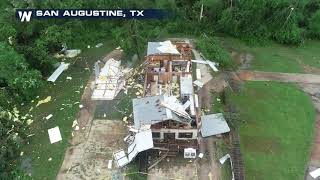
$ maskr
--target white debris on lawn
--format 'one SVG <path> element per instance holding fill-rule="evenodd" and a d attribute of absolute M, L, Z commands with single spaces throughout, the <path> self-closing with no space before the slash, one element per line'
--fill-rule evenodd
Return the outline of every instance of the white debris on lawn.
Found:
<path fill-rule="evenodd" d="M 65 78 L 68 80 L 72 80 L 72 77 L 69 76 Z"/>
<path fill-rule="evenodd" d="M 50 129 L 48 129 L 48 132 L 51 145 L 52 144 L 58 142 L 62 140 L 61 134 L 58 126 L 55 127 Z"/>
<path fill-rule="evenodd" d="M 52 113 L 51 115 L 50 113 L 49 115 L 44 118 L 48 120 L 53 117 Z"/>
<path fill-rule="evenodd" d="M 26 121 L 29 126 L 32 122 L 33 124 L 33 120 L 29 119 Z"/>
<path fill-rule="evenodd" d="M 51 156 L 48 160 L 48 161 L 52 161 L 52 160 Z"/>
<path fill-rule="evenodd" d="M 201 88 L 203 87 L 204 83 L 199 80 L 197 80 L 192 83 L 194 84 Z"/>
<path fill-rule="evenodd" d="M 71 58 L 75 57 L 82 52 L 81 51 L 80 49 L 72 49 L 70 50 L 66 50 L 64 53 L 67 58 Z"/>
<path fill-rule="evenodd" d="M 202 159 L 204 155 L 203 153 L 199 153 L 198 157 Z"/>
<path fill-rule="evenodd" d="M 219 159 L 219 162 L 222 164 L 224 164 L 226 160 L 230 158 L 230 154 L 226 154 L 226 155 Z"/>
<path fill-rule="evenodd" d="M 72 129 L 73 128 L 78 124 L 77 121 L 78 120 L 74 120 L 72 125 Z"/>
<path fill-rule="evenodd" d="M 48 81 L 55 82 L 56 80 L 61 74 L 64 70 L 68 69 L 69 63 L 60 62 L 62 63 L 60 65 L 47 80 Z"/>
<path fill-rule="evenodd" d="M 37 105 L 35 106 L 37 107 L 42 104 L 47 103 L 51 101 L 51 96 L 47 96 L 45 99 L 38 101 Z"/>
<path fill-rule="evenodd" d="M 75 128 L 76 132 L 77 131 L 79 130 L 79 126 L 77 125 Z"/>
<path fill-rule="evenodd" d="M 218 65 L 218 63 L 207 60 L 190 60 L 195 63 L 205 64 L 209 65 L 211 69 L 215 72 L 218 72 L 218 68 L 217 70 L 216 65 Z"/>
<path fill-rule="evenodd" d="M 98 48 L 104 45 L 102 44 L 104 43 L 98 43 L 98 44 L 94 46 L 97 48 Z"/>
<path fill-rule="evenodd" d="M 81 109 L 84 107 L 81 103 L 79 106 L 80 110 Z"/>
<path fill-rule="evenodd" d="M 122 48 L 119 46 L 115 49 L 118 50 Z"/>
<path fill-rule="evenodd" d="M 24 152 L 22 151 L 20 154 L 20 156 L 23 156 Z"/>

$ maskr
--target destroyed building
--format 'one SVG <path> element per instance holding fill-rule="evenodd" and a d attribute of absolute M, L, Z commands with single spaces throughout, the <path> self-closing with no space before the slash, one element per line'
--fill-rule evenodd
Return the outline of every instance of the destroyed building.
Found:
<path fill-rule="evenodd" d="M 152 135 L 155 149 L 156 148 L 173 151 L 177 152 L 186 148 L 198 148 L 197 135 L 197 126 L 198 114 L 195 106 L 192 80 L 191 63 L 192 52 L 191 54 L 191 45 L 187 42 L 178 42 L 172 45 L 171 41 L 165 41 L 163 42 L 148 42 L 147 55 L 145 59 L 145 71 L 144 98 L 136 99 L 133 100 L 134 127 L 138 129 L 143 125 L 149 125 L 152 131 Z"/>
<path fill-rule="evenodd" d="M 148 150 L 153 151 L 158 151 L 158 157 L 152 162 L 148 162 L 149 169 L 162 159 L 167 156 L 174 156 L 183 151 L 185 158 L 196 158 L 196 151 L 198 150 L 201 139 L 201 130 L 204 134 L 203 137 L 215 135 L 230 131 L 230 130 L 222 114 L 205 115 L 201 117 L 201 112 L 198 100 L 198 95 L 194 93 L 194 82 L 192 72 L 192 47 L 189 42 L 177 42 L 166 41 L 162 42 L 149 42 L 145 59 L 144 68 L 145 72 L 143 97 L 132 99 L 133 117 L 133 125 L 129 127 L 130 134 L 124 140 L 129 143 L 127 156 L 122 149 L 114 154 L 116 160 L 120 167 L 128 163 L 140 152 Z M 201 120 L 203 117 L 205 127 L 201 126 Z M 143 140 L 139 138 L 143 134 Z"/>

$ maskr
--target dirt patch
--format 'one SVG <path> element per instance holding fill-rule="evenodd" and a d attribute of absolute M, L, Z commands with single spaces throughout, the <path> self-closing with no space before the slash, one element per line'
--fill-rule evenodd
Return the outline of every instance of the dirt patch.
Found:
<path fill-rule="evenodd" d="M 92 90 L 92 82 L 95 80 L 94 75 L 91 76 L 86 86 L 80 102 L 83 106 L 78 112 L 76 121 L 80 129 L 72 133 L 73 136 L 70 141 L 71 146 L 66 151 L 63 163 L 57 176 L 57 179 L 81 179 L 87 176 L 89 177 L 91 176 L 101 178 L 100 174 L 106 174 L 106 162 L 104 158 L 108 158 L 112 159 L 113 158 L 108 156 L 104 153 L 111 153 L 110 148 L 119 146 L 114 146 L 108 147 L 112 144 L 117 140 L 122 140 L 117 132 L 122 130 L 123 125 L 118 125 L 115 123 L 114 125 L 108 121 L 104 122 L 97 121 L 93 121 L 93 119 L 96 107 L 96 102 L 91 100 Z M 111 58 L 117 59 L 121 58 L 123 52 L 119 50 L 114 50 L 105 56 L 104 60 L 107 60 Z M 101 126 L 102 129 L 99 127 L 92 126 L 92 124 Z M 118 127 L 112 127 L 114 126 L 120 126 Z"/>
<path fill-rule="evenodd" d="M 190 161 L 190 163 L 187 159 L 183 159 L 183 157 L 179 156 L 172 158 L 167 158 L 165 159 L 154 168 L 149 171 L 148 174 L 148 180 L 160 180 L 177 179 L 190 180 L 197 179 L 197 166 L 196 161 Z"/>
<path fill-rule="evenodd" d="M 226 86 L 227 88 L 227 83 L 224 78 L 224 76 L 223 74 L 219 74 L 219 75 L 214 77 L 207 83 L 198 91 L 198 94 L 200 98 L 200 102 L 202 106 L 202 108 L 209 109 L 210 109 L 213 103 L 213 99 L 211 93 L 214 92 L 219 93 L 223 91 Z"/>
<path fill-rule="evenodd" d="M 127 134 L 126 126 L 124 125 L 122 121 L 114 120 L 93 120 L 93 122 L 89 136 L 85 142 L 79 144 L 72 147 L 68 149 L 66 158 L 64 163 L 59 172 L 57 179 L 103 179 L 112 177 L 114 173 L 121 175 L 121 170 L 115 167 L 114 161 L 112 169 L 107 169 L 108 160 L 113 160 L 113 156 L 112 153 L 120 149 L 125 147 L 123 139 Z"/>
<path fill-rule="evenodd" d="M 245 149 L 247 149 L 250 151 L 254 152 L 271 153 L 277 153 L 281 152 L 281 149 L 279 139 L 272 137 L 266 137 L 248 136 L 242 136 L 241 139 L 241 141 L 245 147 Z"/>
<path fill-rule="evenodd" d="M 254 58 L 255 57 L 251 54 L 247 52 L 240 52 L 235 50 L 231 50 L 231 56 L 234 61 L 239 65 L 239 69 L 246 70 L 244 69 L 249 69 L 252 61 Z"/>
<path fill-rule="evenodd" d="M 312 67 L 307 65 L 303 65 L 303 68 L 304 72 L 312 74 L 320 74 L 320 68 Z"/>

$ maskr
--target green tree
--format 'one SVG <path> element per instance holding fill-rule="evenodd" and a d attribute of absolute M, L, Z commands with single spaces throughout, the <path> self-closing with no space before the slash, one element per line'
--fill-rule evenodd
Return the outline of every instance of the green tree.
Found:
<path fill-rule="evenodd" d="M 319 10 L 314 14 L 313 15 L 310 20 L 309 25 L 310 30 L 311 34 L 312 35 L 318 38 L 320 38 L 320 10 Z"/>
<path fill-rule="evenodd" d="M 0 179 L 12 179 L 15 177 L 12 177 L 13 173 L 16 169 L 15 162 L 20 153 L 19 149 L 23 143 L 23 142 L 26 137 L 26 133 L 25 135 L 27 125 L 18 118 L 19 115 L 17 109 L 15 109 L 11 111 L 6 110 L 1 107 L 0 108 L 0 134 L 1 138 L 0 145 Z"/>
<path fill-rule="evenodd" d="M 32 97 L 36 92 L 36 90 L 40 87 L 41 83 L 41 76 L 38 71 L 29 69 L 28 65 L 25 60 L 23 56 L 19 55 L 13 48 L 5 43 L 0 43 L 0 83 L 2 87 L 9 89 L 18 94 L 23 99 L 28 99 Z"/>

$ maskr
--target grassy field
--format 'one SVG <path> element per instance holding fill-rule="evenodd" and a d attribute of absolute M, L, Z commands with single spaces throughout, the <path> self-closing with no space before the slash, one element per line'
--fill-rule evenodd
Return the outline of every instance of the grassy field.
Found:
<path fill-rule="evenodd" d="M 320 45 L 320 41 L 313 41 L 309 40 L 305 41 L 305 43 L 298 47 L 294 46 L 290 47 L 272 42 L 268 42 L 261 46 L 250 46 L 246 44 L 240 40 L 232 38 L 226 37 L 221 38 L 226 46 L 234 48 L 242 52 L 248 52 L 252 54 L 254 58 L 251 64 L 250 69 L 254 70 L 267 71 L 277 72 L 298 73 L 304 72 L 304 66 L 310 66 L 320 68 L 320 53 L 319 49 Z"/>
<path fill-rule="evenodd" d="M 105 55 L 115 46 L 108 42 L 104 42 L 103 46 L 99 48 L 94 48 L 86 50 L 82 53 L 80 59 L 71 59 L 69 69 L 62 73 L 62 74 L 57 80 L 54 85 L 50 83 L 46 83 L 40 91 L 38 98 L 23 107 L 25 113 L 31 114 L 34 122 L 31 125 L 31 136 L 28 141 L 28 145 L 27 145 L 21 149 L 25 153 L 21 157 L 21 162 L 23 169 L 32 174 L 32 179 L 55 179 L 58 171 L 63 161 L 64 154 L 71 136 L 72 128 L 72 124 L 76 117 L 76 115 L 79 110 L 79 104 L 84 88 L 86 85 L 93 68 L 93 63 Z M 62 138 L 62 141 L 54 144 L 50 144 L 47 129 L 55 127 L 55 126 L 59 126 Z M 36 107 L 38 101 L 47 97 L 47 96 L 51 96 L 52 100 L 49 102 Z M 47 120 L 43 118 L 50 114 L 54 115 L 51 119 Z M 68 76 L 72 77 L 72 80 L 65 80 Z M 33 107 L 33 111 L 29 112 L 30 107 Z M 50 162 L 49 159 L 53 159 Z"/>
<path fill-rule="evenodd" d="M 311 143 L 313 139 L 315 112 L 312 103 L 307 95 L 291 84 L 255 82 L 246 82 L 242 91 L 239 95 L 232 94 L 231 99 L 237 106 L 241 113 L 241 118 L 247 122 L 240 127 L 241 148 L 244 160 L 245 166 L 246 179 L 253 180 L 268 180 L 272 179 L 291 180 L 300 180 L 304 178 L 304 174 L 309 158 Z"/>

